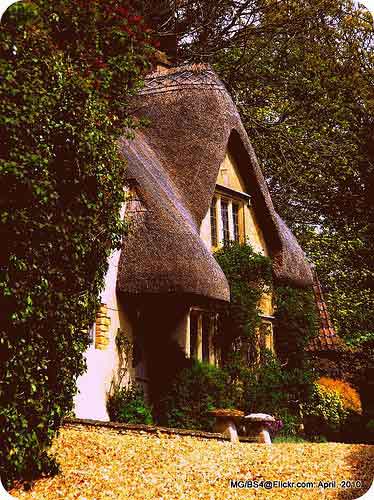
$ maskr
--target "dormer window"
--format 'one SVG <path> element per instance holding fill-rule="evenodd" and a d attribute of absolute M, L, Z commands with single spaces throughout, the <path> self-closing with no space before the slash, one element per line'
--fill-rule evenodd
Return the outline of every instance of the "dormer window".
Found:
<path fill-rule="evenodd" d="M 212 202 L 210 208 L 210 213 L 211 235 L 211 244 L 214 248 L 218 246 L 218 240 L 217 219 L 217 198 L 213 196 Z"/>
<path fill-rule="evenodd" d="M 217 189 L 211 203 L 210 210 L 210 227 L 211 247 L 214 249 L 220 246 L 228 244 L 231 241 L 243 242 L 245 239 L 245 224 L 244 207 L 249 204 L 249 196 L 243 193 L 223 188 L 217 185 Z"/>
<path fill-rule="evenodd" d="M 229 217 L 229 203 L 227 199 L 222 199 L 221 202 L 221 214 L 222 226 L 223 236 L 222 241 L 223 239 L 223 244 L 227 244 L 230 240 L 230 236 Z"/>
<path fill-rule="evenodd" d="M 240 240 L 240 232 L 239 217 L 239 213 L 240 207 L 239 203 L 232 203 L 232 207 L 233 225 L 233 240 L 239 242 Z"/>

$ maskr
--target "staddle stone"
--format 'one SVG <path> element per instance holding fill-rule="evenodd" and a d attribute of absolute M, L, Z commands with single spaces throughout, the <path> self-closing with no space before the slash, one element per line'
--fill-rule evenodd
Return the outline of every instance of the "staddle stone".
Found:
<path fill-rule="evenodd" d="M 250 421 L 257 422 L 274 422 L 275 420 L 276 419 L 272 416 L 267 414 L 261 413 L 252 413 L 244 417 L 246 419 Z"/>

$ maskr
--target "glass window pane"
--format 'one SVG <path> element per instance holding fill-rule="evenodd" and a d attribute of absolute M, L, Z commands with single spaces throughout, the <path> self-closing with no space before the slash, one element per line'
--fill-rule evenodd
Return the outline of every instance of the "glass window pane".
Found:
<path fill-rule="evenodd" d="M 190 357 L 196 359 L 197 359 L 197 346 L 198 326 L 198 316 L 196 312 L 192 311 L 191 310 L 190 317 Z"/>
<path fill-rule="evenodd" d="M 235 241 L 239 241 L 239 206 L 237 203 L 233 203 L 232 206 L 233 219 L 234 239 Z"/>
<path fill-rule="evenodd" d="M 228 202 L 224 200 L 221 200 L 221 215 L 222 219 L 223 235 L 223 243 L 226 244 L 230 241 L 229 227 L 228 206 Z"/>
<path fill-rule="evenodd" d="M 209 362 L 209 339 L 210 333 L 211 319 L 210 315 L 206 313 L 207 314 L 203 314 L 202 321 L 202 360 L 205 362 Z"/>
<path fill-rule="evenodd" d="M 217 198 L 213 197 L 210 209 L 210 213 L 211 233 L 211 243 L 214 247 L 218 245 L 217 230 L 217 216 L 216 212 Z"/>

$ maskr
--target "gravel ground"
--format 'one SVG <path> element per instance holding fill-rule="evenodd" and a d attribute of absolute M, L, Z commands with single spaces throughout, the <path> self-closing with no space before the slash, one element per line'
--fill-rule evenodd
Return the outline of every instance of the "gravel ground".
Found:
<path fill-rule="evenodd" d="M 180 500 L 281 499 L 357 499 L 367 491 L 374 477 L 374 446 L 333 443 L 311 444 L 275 444 L 271 446 L 247 443 L 234 445 L 229 442 L 194 437 L 129 431 L 121 432 L 109 429 L 78 426 L 64 427 L 52 447 L 61 465 L 61 473 L 54 477 L 39 479 L 29 492 L 17 489 L 10 491 L 14 497 L 25 500 L 116 500 Z M 298 488 L 287 485 L 270 489 L 261 488 L 230 488 L 230 480 L 253 481 L 314 482 L 317 486 L 313 488 Z M 336 481 L 331 486 L 324 489 L 318 486 L 319 481 L 326 483 Z M 343 488 L 340 481 L 347 481 L 348 488 Z M 362 482 L 362 488 L 355 488 L 358 480 Z"/>

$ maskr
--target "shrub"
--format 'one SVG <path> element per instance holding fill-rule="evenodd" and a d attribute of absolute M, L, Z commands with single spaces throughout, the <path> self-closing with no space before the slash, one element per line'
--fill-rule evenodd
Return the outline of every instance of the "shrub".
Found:
<path fill-rule="evenodd" d="M 311 437 L 311 441 L 317 443 L 327 443 L 328 441 L 328 440 L 325 435 L 316 434 Z"/>
<path fill-rule="evenodd" d="M 314 384 L 314 389 L 311 399 L 304 409 L 305 416 L 306 432 L 310 435 L 318 434 L 322 433 L 328 437 L 334 439 L 342 437 L 341 433 L 348 419 L 359 414 L 353 408 L 358 409 L 357 400 L 352 405 L 352 399 L 342 395 L 341 390 L 343 386 L 346 395 L 347 391 L 344 383 L 340 384 L 330 380 L 326 381 L 323 377 L 321 384 L 321 379 Z M 351 396 L 351 391 L 348 392 Z"/>
<path fill-rule="evenodd" d="M 302 421 L 300 406 L 307 401 L 312 391 L 312 386 L 315 376 L 305 356 L 305 347 L 311 337 L 318 333 L 318 326 L 314 300 L 312 291 L 297 290 L 290 287 L 275 287 L 276 305 L 275 342 L 281 354 L 282 365 L 269 350 L 262 349 L 259 357 L 258 329 L 261 324 L 260 300 L 265 292 L 273 291 L 270 260 L 254 251 L 249 244 L 239 244 L 234 242 L 217 251 L 215 256 L 229 282 L 232 302 L 228 311 L 222 322 L 218 343 L 224 353 L 223 360 L 225 369 L 229 374 L 230 387 L 235 388 L 233 395 L 237 407 L 247 412 L 266 412 L 282 419 L 284 423 L 283 433 L 293 435 L 298 432 Z"/>
<path fill-rule="evenodd" d="M 305 443 L 307 442 L 303 437 L 290 435 L 277 435 L 279 436 L 275 436 L 273 440 L 273 443 Z"/>
<path fill-rule="evenodd" d="M 247 413 L 268 413 L 281 420 L 283 424 L 282 430 L 280 431 L 282 435 L 295 435 L 300 432 L 302 421 L 301 407 L 309 398 L 312 392 L 314 376 L 311 371 L 298 369 L 287 370 L 281 365 L 279 361 L 270 351 L 265 351 L 263 358 L 263 363 L 241 371 L 242 388 L 242 402 L 240 408 Z M 226 367 L 230 373 L 230 366 Z"/>
<path fill-rule="evenodd" d="M 263 358 L 263 363 L 248 370 L 245 382 L 245 411 L 250 412 L 265 412 L 277 415 L 281 418 L 280 411 L 287 411 L 297 415 L 298 406 L 308 399 L 313 387 L 313 372 L 299 369 L 285 370 L 272 352 L 266 351 Z"/>
<path fill-rule="evenodd" d="M 267 428 L 272 437 L 273 437 L 280 432 L 283 427 L 284 427 L 283 422 L 281 419 L 278 418 L 274 420 L 276 421 L 271 422 L 267 422 L 266 425 Z"/>
<path fill-rule="evenodd" d="M 271 414 L 282 421 L 283 426 L 281 431 L 282 435 L 296 435 L 300 430 L 302 420 L 301 407 L 308 399 L 312 393 L 314 377 L 313 371 L 306 369 L 292 369 L 288 370 L 283 367 L 273 353 L 265 350 L 262 357 L 262 363 L 248 367 L 244 367 L 238 354 L 231 355 L 225 369 L 229 375 L 229 385 L 231 389 L 231 395 L 236 407 L 241 409 L 247 413 L 253 413 L 262 412 Z"/>
<path fill-rule="evenodd" d="M 372 419 L 367 422 L 366 427 L 367 431 L 373 436 L 374 436 L 374 420 Z"/>
<path fill-rule="evenodd" d="M 316 381 L 311 400 L 305 408 L 305 417 L 306 430 L 309 435 L 322 433 L 330 439 L 350 441 L 362 441 L 365 437 L 362 429 L 364 422 L 361 414 L 362 412 L 360 399 L 358 393 L 351 385 L 344 381 L 326 377 L 322 377 Z"/>
<path fill-rule="evenodd" d="M 67 0 L 35 0 L 13 4 L 2 18 L 0 37 L 0 85 L 1 187 L 1 208 L 0 231 L 2 244 L 0 250 L 0 425 L 2 432 L 0 452 L 0 476 L 9 483 L 13 478 L 26 479 L 48 469 L 47 449 L 64 415 L 71 409 L 76 379 L 84 370 L 83 352 L 88 342 L 87 328 L 94 318 L 111 250 L 119 246 L 125 226 L 120 217 L 120 210 L 123 200 L 123 179 L 125 164 L 118 150 L 118 137 L 136 126 L 128 112 L 128 98 L 140 88 L 142 72 L 149 66 L 147 62 L 151 49 L 142 23 L 138 23 L 131 35 L 121 28 L 128 28 L 129 19 L 115 11 L 115 2 L 71 2 Z"/>
<path fill-rule="evenodd" d="M 362 412 L 360 397 L 357 391 L 348 383 L 342 380 L 339 380 L 326 377 L 322 377 L 317 380 L 318 385 L 326 388 L 338 393 L 341 397 L 344 408 L 347 410 L 361 414 Z"/>
<path fill-rule="evenodd" d="M 194 361 L 191 367 L 183 369 L 177 376 L 168 393 L 164 396 L 160 406 L 162 409 L 160 416 L 161 423 L 173 427 L 206 430 L 210 430 L 215 420 L 207 414 L 215 408 L 231 408 L 235 407 L 232 395 L 227 372 L 214 366 L 196 361 Z"/>
<path fill-rule="evenodd" d="M 116 388 L 113 394 L 108 397 L 107 408 L 110 419 L 114 421 L 136 424 L 152 424 L 153 422 L 151 409 L 145 400 L 144 393 L 141 387 L 135 384 L 133 384 L 127 387 Z"/>
<path fill-rule="evenodd" d="M 283 424 L 278 433 L 282 436 L 297 436 L 301 431 L 302 417 L 299 412 L 296 412 L 294 407 L 294 414 L 287 408 L 282 408 L 276 412 L 277 415 Z"/>
<path fill-rule="evenodd" d="M 364 435 L 362 440 L 360 441 L 365 441 L 371 444 L 374 444 L 374 419 L 369 419 L 364 427 L 363 432 Z"/>

